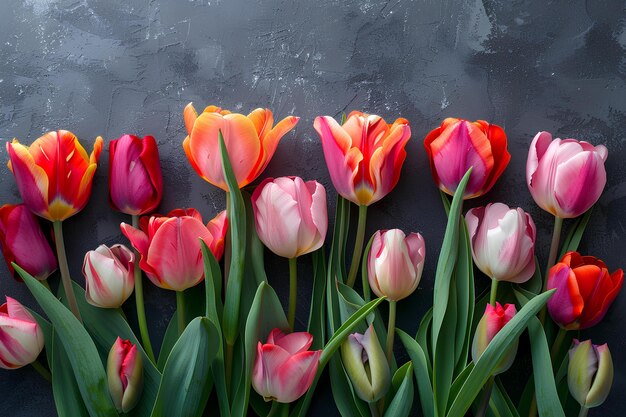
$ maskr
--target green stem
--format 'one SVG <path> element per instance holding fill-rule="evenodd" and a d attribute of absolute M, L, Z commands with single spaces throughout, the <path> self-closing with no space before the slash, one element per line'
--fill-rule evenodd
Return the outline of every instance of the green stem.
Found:
<path fill-rule="evenodd" d="M 286 404 L 283 404 L 281 412 L 282 417 L 288 417 L 289 415 L 289 403 L 284 403 Z"/>
<path fill-rule="evenodd" d="M 491 282 L 490 302 L 491 306 L 495 306 L 497 297 L 497 292 L 499 280 L 498 282 L 496 279 L 492 279 Z"/>
<path fill-rule="evenodd" d="M 283 404 L 276 401 L 272 401 L 272 405 L 267 417 L 277 417 L 280 415 L 284 415 L 284 410 L 286 409 L 288 414 L 288 404 Z"/>
<path fill-rule="evenodd" d="M 186 325 L 185 316 L 185 304 L 184 293 L 181 291 L 176 291 L 177 314 L 178 332 L 179 336 L 182 335 Z"/>
<path fill-rule="evenodd" d="M 582 406 L 579 413 L 578 417 L 586 417 L 589 409 L 586 407 Z"/>
<path fill-rule="evenodd" d="M 494 381 L 494 377 L 492 375 L 485 384 L 483 391 L 483 396 L 477 412 L 475 415 L 477 417 L 482 417 L 486 415 L 486 411 L 488 408 L 491 396 Z"/>
<path fill-rule="evenodd" d="M 388 329 L 386 343 L 386 354 L 387 358 L 390 368 L 392 367 L 393 349 L 395 331 L 396 313 L 396 301 L 389 301 L 389 310 Z"/>
<path fill-rule="evenodd" d="M 359 265 L 361 261 L 361 255 L 363 247 L 364 238 L 367 215 L 367 206 L 363 205 L 359 205 L 359 210 L 357 230 L 356 234 L 355 239 L 354 251 L 352 257 L 351 264 L 347 280 L 347 286 L 353 287 L 355 282 L 358 269 Z"/>
<path fill-rule="evenodd" d="M 555 216 L 552 239 L 550 249 L 548 260 L 546 267 L 546 271 L 544 276 L 543 283 L 542 292 L 545 292 L 547 288 L 547 283 L 550 269 L 555 263 L 559 247 L 560 236 L 563 223 L 563 219 L 559 217 Z M 545 323 L 546 307 L 544 306 L 541 310 L 539 314 L 539 318 L 542 325 Z"/>
<path fill-rule="evenodd" d="M 371 415 L 371 417 L 379 417 L 380 414 L 375 402 L 371 402 L 369 403 L 368 403 Z"/>
<path fill-rule="evenodd" d="M 291 331 L 294 331 L 296 311 L 297 295 L 297 258 L 290 258 L 289 261 L 290 283 L 289 301 L 288 310 L 288 323 Z"/>
<path fill-rule="evenodd" d="M 152 347 L 149 334 L 145 312 L 144 298 L 143 293 L 142 271 L 139 265 L 140 253 L 134 248 L 135 259 L 134 272 L 134 284 L 136 308 L 138 323 L 143 347 L 147 355 L 152 362 L 156 364 L 155 358 Z M 139 216 L 135 215 L 132 215 L 132 226 L 139 229 Z"/>
<path fill-rule="evenodd" d="M 230 392 L 231 386 L 230 388 L 232 376 L 233 356 L 233 345 L 228 343 L 226 340 L 225 363 L 225 371 L 226 387 L 228 392 Z"/>
<path fill-rule="evenodd" d="M 73 289 L 68 265 L 63 236 L 62 223 L 61 221 L 53 221 L 53 228 L 55 236 L 55 242 L 57 253 L 62 282 L 69 307 L 72 312 L 82 324 L 82 321 Z"/>
<path fill-rule="evenodd" d="M 45 379 L 49 382 L 51 382 L 51 374 L 37 359 L 31 363 L 31 366 Z"/>
<path fill-rule="evenodd" d="M 567 334 L 567 330 L 564 329 L 559 327 L 559 331 L 551 349 L 551 357 L 553 365 L 554 366 L 556 358 L 560 350 L 562 344 Z"/>

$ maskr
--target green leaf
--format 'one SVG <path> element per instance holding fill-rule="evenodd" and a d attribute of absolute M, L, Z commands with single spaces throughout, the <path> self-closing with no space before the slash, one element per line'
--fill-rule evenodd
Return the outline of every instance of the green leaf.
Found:
<path fill-rule="evenodd" d="M 432 375 L 431 346 L 432 346 L 429 342 L 429 337 L 431 333 L 432 316 L 433 310 L 431 306 L 426 312 L 422 318 L 415 338 L 416 342 L 420 345 L 425 356 L 428 367 L 429 373 L 429 377 L 432 381 Z"/>
<path fill-rule="evenodd" d="M 450 211 L 451 207 L 450 202 L 449 195 L 444 192 L 440 190 L 439 192 L 444 207 L 445 213 L 446 211 L 446 216 L 449 216 Z"/>
<path fill-rule="evenodd" d="M 311 301 L 311 305 L 307 330 L 313 337 L 312 349 L 320 349 L 324 346 L 325 340 L 325 303 L 326 281 L 326 264 L 324 252 L 324 246 L 312 254 L 313 265 L 314 271 L 313 275 L 314 279 Z"/>
<path fill-rule="evenodd" d="M 329 363 L 330 382 L 332 387 L 332 392 L 336 407 L 342 417 L 370 417 L 368 406 L 363 401 L 358 398 L 353 389 L 342 363 L 339 355 L 332 357 Z"/>
<path fill-rule="evenodd" d="M 412 362 L 418 390 L 422 411 L 423 417 L 434 417 L 434 412 L 433 395 L 431 381 L 429 376 L 431 372 L 428 368 L 429 366 L 427 359 L 422 347 L 406 333 L 396 327 L 396 333 L 403 344 Z"/>
<path fill-rule="evenodd" d="M 594 207 L 592 207 L 575 221 L 574 225 L 570 228 L 568 234 L 564 240 L 563 240 L 561 252 L 560 253 L 558 259 L 562 258 L 564 254 L 570 251 L 577 251 L 583 235 L 592 213 Z"/>
<path fill-rule="evenodd" d="M 487 415 L 493 417 L 520 417 L 515 407 L 509 397 L 499 378 L 497 376 L 492 391 Z"/>
<path fill-rule="evenodd" d="M 118 416 L 109 394 L 107 383 L 106 374 L 95 345 L 93 341 L 83 326 L 69 310 L 42 284 L 16 264 L 11 263 L 48 317 L 60 339 L 69 359 L 70 364 L 77 382 L 86 407 L 91 417 L 102 416 Z"/>
<path fill-rule="evenodd" d="M 53 330 L 51 342 L 48 349 L 51 353 L 51 359 L 52 387 L 57 413 L 59 417 L 88 417 L 89 413 L 84 404 L 79 387 L 74 376 L 69 359 L 66 354 L 61 341 Z"/>
<path fill-rule="evenodd" d="M 466 366 L 468 361 L 470 342 L 472 334 L 472 321 L 474 313 L 475 291 L 474 285 L 473 264 L 470 240 L 465 220 L 461 218 L 461 235 L 459 239 L 459 248 L 457 264 L 455 271 L 454 281 L 456 285 L 457 295 L 456 346 L 455 351 L 456 361 L 455 374 L 461 372 Z"/>
<path fill-rule="evenodd" d="M 375 235 L 374 233 L 369 240 L 367 244 L 363 253 L 361 268 L 362 281 L 363 293 L 363 298 L 365 302 L 369 302 L 371 299 L 369 280 L 368 273 L 368 264 L 367 266 L 369 254 Z"/>
<path fill-rule="evenodd" d="M 458 395 L 454 400 L 447 415 L 449 417 L 463 417 L 501 359 L 509 345 L 517 339 L 528 323 L 546 303 L 548 299 L 553 295 L 554 289 L 537 296 L 528 302 L 496 335 L 489 344 L 474 367 L 472 371 L 463 385 Z"/>
<path fill-rule="evenodd" d="M 255 227 L 251 226 L 246 228 L 247 236 L 247 248 L 248 252 L 246 255 L 246 273 L 252 275 L 253 275 L 257 287 L 262 281 L 267 281 L 264 263 L 264 259 L 265 247 L 259 238 Z M 254 211 L 252 205 L 250 194 L 242 190 L 241 193 L 243 198 L 246 211 L 246 225 L 255 225 Z"/>
<path fill-rule="evenodd" d="M 414 392 L 412 372 L 413 368 L 412 363 L 408 362 L 397 370 L 393 378 L 395 386 L 399 380 L 401 383 L 397 389 L 393 398 L 386 410 L 384 416 L 387 417 L 406 417 L 410 414 L 413 401 Z"/>
<path fill-rule="evenodd" d="M 450 390 L 449 403 L 449 407 L 457 396 L 461 389 L 463 385 L 469 376 L 474 367 L 474 363 L 470 362 L 457 376 L 451 386 Z"/>
<path fill-rule="evenodd" d="M 350 202 L 338 195 L 337 200 L 333 238 L 329 258 L 327 274 L 326 291 L 326 300 L 328 333 L 332 335 L 341 324 L 336 282 L 345 282 L 345 250 L 349 225 Z"/>

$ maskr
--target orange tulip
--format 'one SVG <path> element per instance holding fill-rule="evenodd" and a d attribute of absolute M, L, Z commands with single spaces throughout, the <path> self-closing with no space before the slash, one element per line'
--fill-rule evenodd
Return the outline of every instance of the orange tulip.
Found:
<path fill-rule="evenodd" d="M 63 221 L 83 209 L 87 202 L 91 193 L 92 181 L 103 144 L 102 138 L 98 137 L 95 142 L 93 152 L 89 156 L 73 133 L 63 130 L 49 132 L 36 140 L 29 147 L 21 144 L 16 139 L 6 145 L 10 160 L 8 165 L 15 177 L 17 185 L 25 205 L 34 213 L 51 221 Z"/>
<path fill-rule="evenodd" d="M 218 132 L 221 130 L 224 140 L 238 184 L 240 188 L 254 181 L 266 167 L 271 159 L 282 136 L 294 128 L 300 118 L 294 116 L 290 116 L 282 120 L 275 126 L 272 112 L 268 109 L 255 109 L 248 115 L 233 113 L 215 106 L 209 106 L 199 116 L 191 102 L 184 110 L 184 119 L 188 134 L 183 143 L 184 150 L 192 166 L 201 177 L 212 184 L 223 189 L 228 190 L 223 174 L 219 150 Z"/>

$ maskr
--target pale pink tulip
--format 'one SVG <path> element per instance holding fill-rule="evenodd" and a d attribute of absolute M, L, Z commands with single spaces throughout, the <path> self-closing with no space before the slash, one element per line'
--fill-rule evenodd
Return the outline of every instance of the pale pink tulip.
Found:
<path fill-rule="evenodd" d="M 110 248 L 105 245 L 101 245 L 95 250 L 87 252 L 84 258 L 83 269 L 83 274 L 86 280 L 86 301 L 95 306 L 105 308 L 119 308 L 131 294 L 134 288 L 134 279 L 135 257 L 133 252 L 123 245 L 117 244 Z"/>
<path fill-rule="evenodd" d="M 6 303 L 0 306 L 0 367 L 6 369 L 15 369 L 29 364 L 36 360 L 44 346 L 44 338 L 43 333 L 38 323 L 29 311 L 16 300 L 7 296 Z"/>

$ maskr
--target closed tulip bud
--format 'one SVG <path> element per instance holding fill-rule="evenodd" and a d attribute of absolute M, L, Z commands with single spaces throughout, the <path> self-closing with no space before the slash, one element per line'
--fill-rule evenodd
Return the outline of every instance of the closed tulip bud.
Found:
<path fill-rule="evenodd" d="M 6 303 L 0 306 L 0 367 L 6 369 L 15 369 L 29 364 L 36 360 L 44 346 L 44 338 L 43 333 L 38 323 L 29 311 L 16 300 L 7 296 Z"/>
<path fill-rule="evenodd" d="M 547 307 L 552 318 L 559 326 L 568 330 L 584 329 L 595 325 L 604 317 L 608 309 L 618 294 L 623 284 L 623 270 L 619 269 L 610 274 L 605 263 L 601 260 L 591 256 L 582 256 L 576 252 L 567 252 L 560 261 L 550 269 L 548 276 L 547 290 L 556 289 L 552 297 L 548 300 Z"/>
<path fill-rule="evenodd" d="M 464 199 L 474 198 L 482 195 L 489 191 L 504 171 L 510 160 L 510 155 L 507 149 L 507 138 L 503 129 L 499 126 L 480 120 L 473 122 L 466 120 L 454 118 L 446 118 L 441 126 L 431 131 L 424 140 L 424 145 L 429 158 L 432 175 L 435 182 L 442 191 L 450 195 L 454 194 L 461 180 L 470 167 L 474 167 L 465 190 Z"/>
<path fill-rule="evenodd" d="M 335 119 L 329 116 L 317 117 L 313 124 L 321 139 L 325 158 L 331 179 L 336 190 L 341 196 L 361 206 L 369 206 L 387 195 L 397 184 L 402 166 L 406 156 L 405 146 L 411 135 L 411 131 L 407 119 L 399 118 L 392 124 L 387 124 L 381 116 L 352 111 L 343 125 L 339 125 Z"/>
<path fill-rule="evenodd" d="M 161 201 L 163 184 L 158 149 L 155 139 L 151 136 L 147 136 L 142 139 L 132 135 L 124 135 L 120 138 L 110 142 L 109 169 L 109 191 L 110 203 L 114 209 L 130 215 L 142 215 L 153 211 Z"/>
<path fill-rule="evenodd" d="M 86 300 L 92 305 L 103 308 L 119 308 L 132 293 L 134 286 L 134 279 L 135 257 L 133 252 L 123 245 L 117 244 L 110 248 L 105 245 L 101 245 L 96 249 L 86 253 L 83 265 L 83 274 L 86 280 Z"/>
<path fill-rule="evenodd" d="M 496 335 L 516 314 L 516 307 L 512 304 L 505 304 L 503 308 L 497 301 L 495 307 L 490 304 L 487 305 L 483 316 L 479 322 L 474 336 L 471 353 L 474 363 L 478 362 L 479 359 L 488 346 L 491 341 Z M 493 375 L 502 373 L 509 369 L 513 362 L 517 353 L 518 341 L 517 338 L 508 349 L 494 370 Z"/>
<path fill-rule="evenodd" d="M 252 377 L 252 387 L 267 401 L 276 401 L 282 403 L 290 403 L 298 399 L 310 388 L 317 371 L 321 350 L 313 351 L 308 351 L 313 341 L 312 335 L 306 332 L 297 332 L 285 335 L 280 329 L 273 329 L 265 344 L 258 342 L 256 359 L 255 359 Z"/>
<path fill-rule="evenodd" d="M 0 242 L 2 246 L 2 251 L 9 270 L 17 280 L 22 280 L 17 277 L 11 264 L 13 261 L 38 280 L 44 280 L 57 269 L 57 261 L 48 241 L 42 230 L 37 218 L 24 204 L 12 205 L 7 205 L 0 207 Z"/>
<path fill-rule="evenodd" d="M 520 208 L 512 209 L 501 203 L 494 203 L 486 206 L 472 209 L 466 214 L 466 220 L 471 241 L 472 254 L 475 263 L 480 270 L 492 279 L 517 283 L 522 283 L 530 279 L 535 271 L 534 248 L 536 233 L 535 225 L 531 217 Z"/>
<path fill-rule="evenodd" d="M 571 394 L 581 407 L 590 408 L 601 405 L 606 399 L 610 391 L 613 381 L 614 371 L 612 358 L 609 350 L 607 344 L 599 345 L 592 344 L 590 340 L 580 342 L 575 339 L 574 346 L 569 350 L 568 383 L 569 389 Z"/>
<path fill-rule="evenodd" d="M 341 352 L 344 366 L 354 389 L 359 397 L 363 400 L 370 403 L 377 401 L 385 395 L 389 388 L 391 380 L 389 365 L 384 352 L 380 344 L 374 329 L 371 324 L 367 331 L 363 334 L 356 333 L 349 335 L 347 339 L 341 346 Z"/>
<path fill-rule="evenodd" d="M 139 400 L 143 389 L 143 363 L 141 353 L 137 351 L 137 346 L 132 343 L 128 340 L 123 340 L 118 337 L 112 347 L 109 353 L 107 363 L 107 374 L 108 386 L 111 397 L 116 408 L 120 412 L 126 413 L 133 409 Z"/>
<path fill-rule="evenodd" d="M 552 139 L 552 135 L 548 132 L 539 132 L 532 141 L 527 159 L 526 176 L 528 187 L 536 203 L 544 210 L 560 218 L 571 218 L 578 217 L 590 208 L 599 198 L 606 183 L 606 173 L 604 163 L 608 155 L 608 149 L 601 145 L 595 146 L 589 143 L 572 139 Z"/>
<path fill-rule="evenodd" d="M 252 196 L 252 205 L 254 210 L 256 229 L 260 240 L 275 254 L 288 258 L 294 258 L 320 248 L 324 242 L 328 224 L 327 216 L 326 195 L 324 187 L 316 181 L 304 182 L 300 177 L 282 177 L 277 179 L 268 178 L 257 187 Z"/>
<path fill-rule="evenodd" d="M 371 289 L 379 297 L 386 296 L 389 301 L 397 301 L 407 297 L 414 292 L 420 281 L 423 269 L 425 257 L 425 243 L 423 237 L 418 233 L 412 233 L 407 236 L 399 229 L 377 231 L 374 236 L 368 257 L 368 278 Z"/>

